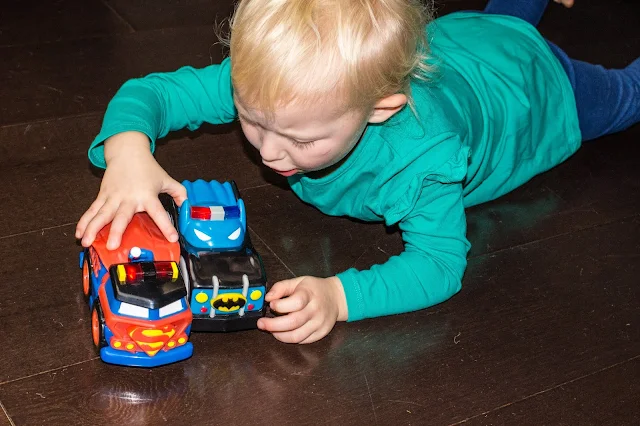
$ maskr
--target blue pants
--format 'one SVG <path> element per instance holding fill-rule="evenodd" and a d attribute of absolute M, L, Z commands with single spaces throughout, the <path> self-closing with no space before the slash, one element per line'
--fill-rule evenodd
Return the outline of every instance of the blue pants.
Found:
<path fill-rule="evenodd" d="M 595 65 L 569 58 L 565 52 L 553 43 L 548 42 L 551 49 L 560 61 L 568 76 L 572 86 L 576 102 L 580 127 L 583 141 L 594 139 L 607 134 L 621 131 L 640 121 L 640 57 L 624 69 L 607 69 L 599 65 Z M 489 0 L 484 13 L 508 15 L 517 17 L 537 26 L 547 6 L 549 0 Z"/>

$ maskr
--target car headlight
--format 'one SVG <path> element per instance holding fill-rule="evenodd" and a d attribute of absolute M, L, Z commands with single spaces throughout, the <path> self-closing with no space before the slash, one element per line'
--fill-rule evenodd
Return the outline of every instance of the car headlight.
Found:
<path fill-rule="evenodd" d="M 238 239 L 241 233 L 241 229 L 239 226 L 233 233 L 228 236 L 228 239 L 234 241 Z"/>
<path fill-rule="evenodd" d="M 211 240 L 211 236 L 210 236 L 203 232 L 198 230 L 199 229 L 194 229 L 194 233 L 201 241 L 206 242 Z"/>
<path fill-rule="evenodd" d="M 171 303 L 167 305 L 160 308 L 159 311 L 159 316 L 161 317 L 165 317 L 180 311 L 184 309 L 183 306 L 181 299 Z"/>
<path fill-rule="evenodd" d="M 149 318 L 149 309 L 142 307 L 122 302 L 118 311 L 119 314 L 137 317 L 142 318 Z"/>

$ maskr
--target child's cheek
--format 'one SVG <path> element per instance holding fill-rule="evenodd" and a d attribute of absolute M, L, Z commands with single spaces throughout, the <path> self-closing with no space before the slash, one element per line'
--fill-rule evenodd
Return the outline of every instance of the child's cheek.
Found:
<path fill-rule="evenodd" d="M 307 155 L 303 155 L 303 157 L 298 164 L 304 165 L 306 169 L 316 168 L 332 163 L 336 155 L 334 149 L 325 147 L 320 150 L 309 153 Z"/>
<path fill-rule="evenodd" d="M 250 142 L 253 147 L 259 150 L 260 148 L 261 143 L 260 142 L 260 138 L 258 132 L 254 129 L 247 126 L 242 126 L 243 132 L 248 141 Z"/>

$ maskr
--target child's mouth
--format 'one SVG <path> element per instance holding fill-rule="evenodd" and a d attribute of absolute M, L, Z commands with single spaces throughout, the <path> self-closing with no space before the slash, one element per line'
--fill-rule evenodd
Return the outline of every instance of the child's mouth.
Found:
<path fill-rule="evenodd" d="M 289 177 L 297 173 L 299 171 L 296 169 L 294 169 L 286 171 L 281 171 L 273 169 L 275 172 L 283 176 L 288 177 Z"/>

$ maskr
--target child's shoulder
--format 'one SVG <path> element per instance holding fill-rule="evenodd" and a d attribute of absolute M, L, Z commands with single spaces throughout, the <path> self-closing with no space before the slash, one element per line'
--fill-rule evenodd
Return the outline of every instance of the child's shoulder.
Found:
<path fill-rule="evenodd" d="M 399 157 L 413 157 L 428 153 L 437 146 L 443 143 L 456 143 L 463 138 L 467 131 L 463 119 L 457 111 L 451 107 L 449 99 L 441 94 L 437 86 L 421 85 L 412 86 L 413 104 L 407 106 L 384 124 L 380 129 L 378 133 L 379 138 Z"/>

